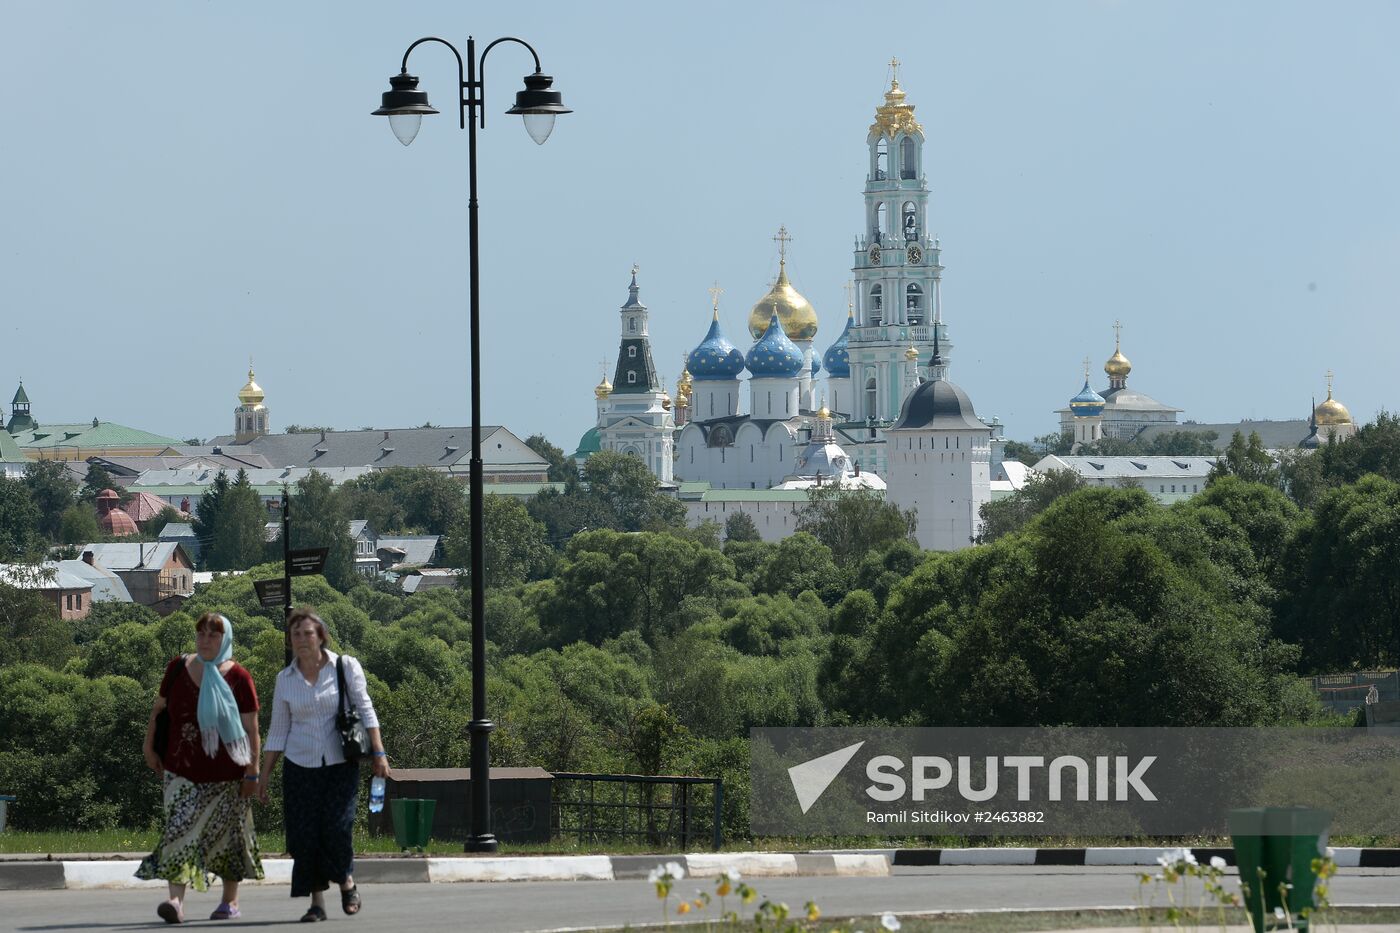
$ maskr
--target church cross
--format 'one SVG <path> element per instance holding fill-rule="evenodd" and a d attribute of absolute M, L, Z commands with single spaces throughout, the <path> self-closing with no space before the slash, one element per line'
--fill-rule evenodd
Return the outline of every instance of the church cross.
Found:
<path fill-rule="evenodd" d="M 778 233 L 773 239 L 779 243 L 780 253 L 780 263 L 785 263 L 786 246 L 788 242 L 791 242 L 792 238 L 786 230 L 785 226 L 780 226 Z"/>
<path fill-rule="evenodd" d="M 892 57 L 889 63 L 889 65 L 892 70 L 892 85 L 898 87 L 898 68 L 900 64 L 897 58 Z"/>
<path fill-rule="evenodd" d="M 1083 361 L 1086 381 L 1089 379 L 1091 363 L 1091 358 L 1087 355 Z"/>
<path fill-rule="evenodd" d="M 1120 320 L 1115 320 L 1113 327 L 1115 334 L 1115 345 L 1116 349 L 1120 349 L 1121 333 L 1122 325 Z"/>
<path fill-rule="evenodd" d="M 1332 395 L 1332 383 L 1334 376 L 1333 371 L 1329 369 L 1326 373 L 1326 376 L 1328 388 L 1328 395 L 1330 399 Z"/>
<path fill-rule="evenodd" d="M 854 285 L 853 281 L 849 280 L 842 286 L 847 296 L 848 316 L 853 316 L 853 303 Z"/>
<path fill-rule="evenodd" d="M 631 268 L 631 273 L 634 278 L 639 272 L 639 265 L 636 263 L 634 263 Z"/>
<path fill-rule="evenodd" d="M 717 313 L 719 297 L 724 291 L 718 284 L 717 279 L 707 291 L 712 299 L 712 306 L 717 318 Z"/>

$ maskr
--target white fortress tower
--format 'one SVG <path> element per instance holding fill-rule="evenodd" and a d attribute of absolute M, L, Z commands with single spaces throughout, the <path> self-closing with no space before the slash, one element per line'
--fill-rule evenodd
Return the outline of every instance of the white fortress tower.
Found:
<path fill-rule="evenodd" d="M 888 461 L 887 500 L 905 510 L 916 510 L 916 540 L 925 549 L 951 551 L 971 546 L 980 531 L 980 506 L 990 500 L 990 466 L 991 428 L 977 417 L 971 401 L 963 390 L 946 379 L 945 368 L 936 342 L 929 366 L 930 379 L 920 384 L 906 399 L 897 421 L 886 431 Z"/>

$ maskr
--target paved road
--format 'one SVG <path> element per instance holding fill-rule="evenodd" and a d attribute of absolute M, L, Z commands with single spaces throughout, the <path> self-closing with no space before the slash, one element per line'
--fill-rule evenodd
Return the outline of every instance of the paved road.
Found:
<path fill-rule="evenodd" d="M 986 867 L 897 868 L 895 876 L 882 878 L 821 877 L 754 879 L 762 895 L 788 902 L 795 910 L 809 898 L 816 900 L 826 916 L 873 915 L 883 911 L 912 912 L 947 909 L 1095 907 L 1132 905 L 1137 889 L 1136 870 L 1119 868 Z M 634 925 L 659 921 L 658 903 L 645 881 L 365 885 L 365 916 L 354 921 L 377 929 L 495 933 L 549 930 L 573 927 Z M 163 927 L 153 914 L 160 892 L 147 889 L 115 891 L 7 891 L 0 895 L 0 931 L 127 930 Z M 1340 872 L 1333 886 L 1334 903 L 1400 905 L 1400 869 L 1350 869 Z M 249 886 L 242 896 L 244 919 L 228 926 L 266 926 L 296 921 L 308 902 L 290 900 L 286 886 Z M 216 894 L 193 895 L 188 916 L 204 918 L 217 903 Z M 676 890 L 691 895 L 697 883 L 682 881 Z M 338 909 L 331 913 L 331 922 L 350 922 Z"/>

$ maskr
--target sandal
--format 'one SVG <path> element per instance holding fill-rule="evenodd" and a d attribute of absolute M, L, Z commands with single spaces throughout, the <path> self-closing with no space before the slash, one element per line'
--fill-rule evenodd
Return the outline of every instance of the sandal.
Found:
<path fill-rule="evenodd" d="M 351 889 L 341 889 L 341 894 L 342 908 L 345 914 L 350 915 L 355 915 L 361 910 L 361 901 L 357 885 L 352 885 Z"/>
<path fill-rule="evenodd" d="M 214 912 L 211 913 L 209 920 L 223 920 L 238 919 L 241 915 L 239 908 L 235 905 L 231 905 L 226 902 L 221 902 Z"/>
<path fill-rule="evenodd" d="M 157 908 L 157 915 L 168 924 L 178 924 L 183 922 L 183 912 L 180 904 L 172 900 L 165 900 L 160 903 Z"/>
<path fill-rule="evenodd" d="M 300 919 L 300 922 L 315 922 L 327 920 L 327 916 L 323 908 L 313 904 Z"/>

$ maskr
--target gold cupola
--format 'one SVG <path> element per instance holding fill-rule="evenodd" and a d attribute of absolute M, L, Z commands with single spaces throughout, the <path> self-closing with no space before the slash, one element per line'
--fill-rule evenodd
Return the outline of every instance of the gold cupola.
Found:
<path fill-rule="evenodd" d="M 919 351 L 916 346 L 911 343 L 911 344 L 906 350 L 904 355 L 907 362 L 915 362 L 919 359 L 920 355 Z"/>
<path fill-rule="evenodd" d="M 899 133 L 922 136 L 922 127 L 914 118 L 914 106 L 906 102 L 906 95 L 898 81 L 898 60 L 892 60 L 890 64 L 893 70 L 890 89 L 885 93 L 885 103 L 877 108 L 874 122 L 870 128 L 871 136 L 885 136 L 892 139 Z"/>
<path fill-rule="evenodd" d="M 250 360 L 250 367 L 248 373 L 248 381 L 239 391 L 237 396 L 241 404 L 252 407 L 257 407 L 263 402 L 265 395 L 260 386 L 255 382 L 253 368 Z"/>
<path fill-rule="evenodd" d="M 595 399 L 602 400 L 608 398 L 613 388 L 605 373 L 595 388 Z"/>
<path fill-rule="evenodd" d="M 1104 371 L 1110 378 L 1111 382 L 1118 380 L 1125 380 L 1131 371 L 1131 363 L 1121 351 L 1121 322 L 1115 322 L 1115 350 L 1113 354 L 1104 365 Z"/>
<path fill-rule="evenodd" d="M 1326 400 L 1317 406 L 1314 411 L 1315 422 L 1319 427 L 1330 426 L 1348 425 L 1352 424 L 1352 419 L 1347 408 L 1333 397 L 1332 383 L 1333 373 L 1327 372 L 1328 392 Z"/>
<path fill-rule="evenodd" d="M 784 333 L 791 341 L 810 341 L 815 337 L 818 327 L 818 317 L 812 305 L 792 285 L 788 279 L 785 266 L 785 245 L 791 238 L 784 227 L 780 227 L 778 235 L 774 239 L 780 243 L 780 270 L 776 281 L 768 293 L 753 306 L 748 322 L 750 332 L 754 340 L 761 338 L 768 328 L 772 314 L 776 311 Z"/>

